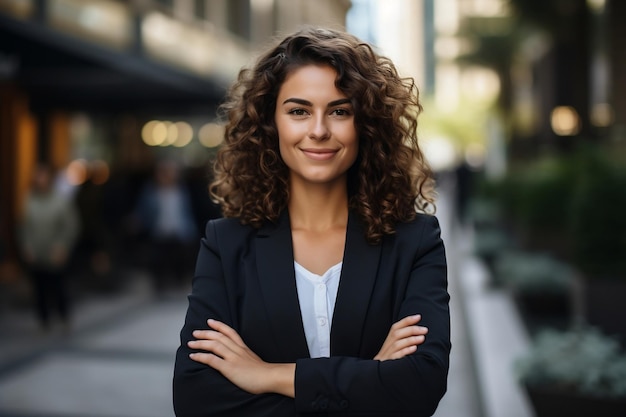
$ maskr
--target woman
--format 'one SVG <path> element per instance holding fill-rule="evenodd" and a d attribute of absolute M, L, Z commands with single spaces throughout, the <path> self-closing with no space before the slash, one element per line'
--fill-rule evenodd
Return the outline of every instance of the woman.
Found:
<path fill-rule="evenodd" d="M 413 81 L 399 78 L 392 63 L 349 34 L 322 29 L 307 29 L 288 37 L 260 58 L 254 68 L 242 71 L 224 107 L 227 117 L 225 144 L 218 155 L 212 193 L 221 204 L 226 218 L 208 223 L 198 258 L 192 293 L 177 355 L 174 377 L 174 405 L 177 416 L 293 416 L 319 414 L 362 416 L 432 416 L 446 388 L 450 346 L 448 301 L 445 254 L 436 217 L 415 212 L 434 208 L 431 173 L 416 142 L 416 118 L 421 109 Z"/>

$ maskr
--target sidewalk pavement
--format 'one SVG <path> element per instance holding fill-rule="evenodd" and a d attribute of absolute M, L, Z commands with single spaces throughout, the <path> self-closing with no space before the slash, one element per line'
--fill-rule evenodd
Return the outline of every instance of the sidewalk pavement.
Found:
<path fill-rule="evenodd" d="M 30 314 L 22 312 L 3 317 L 0 321 L 0 333 L 2 340 L 0 352 L 0 416 L 5 417 L 58 417 L 65 416 L 80 417 L 173 417 L 171 398 L 171 382 L 175 349 L 178 344 L 178 332 L 183 321 L 186 307 L 185 291 L 166 298 L 155 299 L 149 290 L 137 290 L 113 297 L 98 297 L 83 301 L 76 306 L 73 331 L 66 334 L 61 328 L 49 333 L 41 333 Z"/>
<path fill-rule="evenodd" d="M 529 338 L 510 293 L 503 289 L 496 289 L 490 286 L 489 272 L 484 264 L 473 252 L 473 227 L 460 224 L 456 219 L 452 202 L 455 187 L 454 180 L 444 176 L 440 182 L 440 203 L 438 207 L 438 214 L 443 208 L 442 225 L 442 233 L 447 245 L 450 283 L 453 349 L 452 356 L 454 360 L 455 349 L 464 349 L 464 359 L 460 364 L 468 368 L 464 374 L 472 374 L 474 389 L 465 388 L 465 393 L 469 392 L 475 396 L 478 406 L 478 414 L 466 414 L 458 407 L 451 416 L 465 417 L 471 415 L 486 417 L 533 417 L 534 413 L 525 393 L 517 381 L 514 369 L 514 362 L 529 348 Z M 467 343 L 455 348 L 454 339 L 459 333 L 465 334 Z M 453 369 L 455 365 L 453 359 L 449 381 L 454 378 Z M 454 327 L 464 327 L 463 331 L 454 331 Z"/>
<path fill-rule="evenodd" d="M 480 400 L 475 367 L 470 346 L 470 336 L 466 323 L 466 317 L 460 284 L 463 277 L 463 270 L 461 266 L 461 261 L 465 255 L 464 240 L 458 235 L 459 229 L 456 224 L 453 200 L 453 184 L 443 178 L 439 183 L 439 193 L 437 205 L 437 216 L 439 221 L 446 250 L 446 256 L 448 264 L 448 275 L 450 299 L 451 331 L 451 339 L 452 347 L 450 359 L 450 367 L 448 379 L 448 391 L 440 403 L 434 417 L 482 417 L 482 405 Z"/>
<path fill-rule="evenodd" d="M 85 300 L 76 307 L 76 319 L 72 333 L 40 334 L 30 312 L 14 312 L 0 316 L 0 417 L 172 417 L 171 382 L 175 349 L 178 344 L 178 333 L 183 321 L 187 302 L 184 292 L 156 300 L 139 278 L 139 284 L 115 297 L 101 297 Z M 451 299 L 452 339 L 453 346 L 447 393 L 434 417 L 531 417 L 525 399 L 512 378 L 509 360 L 524 347 L 524 338 L 518 323 L 510 324 L 515 318 L 505 297 L 491 295 L 480 282 L 481 270 L 471 254 L 471 234 L 455 225 L 450 186 L 444 182 L 438 207 L 438 213 L 447 250 Z"/>

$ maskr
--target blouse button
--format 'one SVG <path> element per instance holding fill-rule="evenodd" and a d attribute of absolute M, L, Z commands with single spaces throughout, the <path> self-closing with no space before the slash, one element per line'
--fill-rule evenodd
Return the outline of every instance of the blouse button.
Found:
<path fill-rule="evenodd" d="M 327 322 L 326 318 L 323 318 L 323 317 L 319 319 L 319 322 L 320 326 L 325 326 Z"/>

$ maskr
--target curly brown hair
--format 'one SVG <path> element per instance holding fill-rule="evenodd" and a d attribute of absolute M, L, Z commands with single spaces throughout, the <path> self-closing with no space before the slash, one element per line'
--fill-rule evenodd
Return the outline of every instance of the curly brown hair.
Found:
<path fill-rule="evenodd" d="M 210 187 L 211 194 L 221 206 L 224 216 L 237 217 L 244 223 L 258 227 L 267 220 L 274 222 L 286 207 L 289 197 L 289 172 L 280 155 L 277 130 L 274 119 L 278 92 L 287 75 L 298 68 L 308 65 L 328 65 L 337 72 L 335 86 L 350 99 L 355 110 L 355 126 L 359 139 L 359 155 L 348 173 L 349 208 L 356 212 L 366 225 L 366 239 L 372 243 L 379 242 L 383 235 L 394 233 L 396 223 L 413 220 L 417 211 L 434 213 L 434 182 L 432 173 L 417 142 L 417 118 L 422 109 L 417 88 L 412 78 L 401 78 L 391 60 L 376 53 L 370 45 L 347 33 L 322 28 L 306 28 L 288 37 L 261 56 L 253 67 L 242 69 L 220 109 L 226 117 L 225 141 L 218 153 L 214 168 L 215 178 Z"/>

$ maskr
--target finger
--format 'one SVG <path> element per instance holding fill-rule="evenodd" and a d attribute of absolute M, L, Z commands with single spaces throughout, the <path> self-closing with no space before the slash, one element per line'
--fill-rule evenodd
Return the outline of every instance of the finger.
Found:
<path fill-rule="evenodd" d="M 206 322 L 228 340 L 223 341 L 226 344 L 235 352 L 241 355 L 245 354 L 246 355 L 256 360 L 261 360 L 247 345 L 236 330 L 222 322 L 212 319 L 210 319 Z"/>
<path fill-rule="evenodd" d="M 393 350 L 395 351 L 399 351 L 405 348 L 412 346 L 416 346 L 422 344 L 425 340 L 425 336 L 421 335 L 417 336 L 413 336 L 396 341 L 393 346 Z"/>
<path fill-rule="evenodd" d="M 231 349 L 242 348 L 246 347 L 238 336 L 235 331 L 231 329 L 232 330 L 229 334 L 225 334 L 219 331 L 215 330 L 197 330 L 193 331 L 192 335 L 198 340 L 218 340 L 225 345 L 230 347 Z M 225 326 L 224 330 L 228 330 L 228 326 L 224 325 Z M 235 337 L 235 340 L 232 338 Z"/>
<path fill-rule="evenodd" d="M 198 349 L 208 349 L 207 346 L 212 346 L 212 344 L 206 344 L 197 343 L 202 341 L 213 342 L 218 342 L 232 351 L 237 351 L 245 347 L 245 345 L 241 345 L 230 337 L 218 331 L 214 330 L 196 330 L 191 334 L 196 338 L 194 341 L 190 341 L 188 345 L 191 347 Z"/>
<path fill-rule="evenodd" d="M 423 326 L 412 325 L 405 328 L 400 331 L 400 333 L 408 335 L 407 336 L 407 337 L 411 335 L 424 335 L 428 333 L 428 328 Z"/>
<path fill-rule="evenodd" d="M 408 340 L 404 340 L 403 343 L 395 345 L 390 351 L 390 352 L 383 356 L 389 359 L 398 359 L 406 356 L 413 353 L 418 349 L 418 345 L 424 341 L 419 339 L 415 339 L 411 341 Z"/>
<path fill-rule="evenodd" d="M 404 348 L 393 355 L 395 359 L 399 359 L 409 355 L 413 353 L 417 350 L 417 346 L 416 345 L 412 345 Z"/>
<path fill-rule="evenodd" d="M 192 336 L 199 340 L 214 340 L 218 338 L 220 334 L 219 332 L 212 330 L 195 330 L 192 332 Z"/>
<path fill-rule="evenodd" d="M 235 330 L 220 322 L 214 326 L 229 333 L 227 335 L 215 330 L 195 330 L 192 335 L 198 339 L 187 343 L 190 348 L 201 350 L 209 350 L 220 355 L 223 358 L 230 361 L 238 357 L 247 357 L 256 360 L 261 360 L 243 341 Z M 207 343 L 209 344 L 195 343 L 203 341 L 218 343 L 217 344 Z"/>
<path fill-rule="evenodd" d="M 231 327 L 220 321 L 212 319 L 207 320 L 208 326 L 226 336 L 240 346 L 246 346 L 245 344 L 237 332 Z"/>
<path fill-rule="evenodd" d="M 211 353 L 197 352 L 189 354 L 189 358 L 195 361 L 209 366 L 219 371 L 222 367 L 223 359 L 216 355 Z"/>
<path fill-rule="evenodd" d="M 402 319 L 393 324 L 391 328 L 394 329 L 406 327 L 417 323 L 421 320 L 421 315 L 419 314 L 415 314 L 417 315 L 412 315 L 405 317 Z"/>
<path fill-rule="evenodd" d="M 224 344 L 219 341 L 211 340 L 192 340 L 187 343 L 188 347 L 195 350 L 200 351 L 194 353 L 211 353 L 218 356 L 223 359 L 229 357 L 233 350 L 228 346 Z"/>
<path fill-rule="evenodd" d="M 199 343 L 204 341 L 209 342 L 218 342 L 222 345 L 226 347 L 233 352 L 243 348 L 227 336 L 219 332 L 211 330 L 196 330 L 191 334 L 197 339 L 188 342 L 188 346 L 195 349 L 208 350 L 207 346 L 214 346 L 210 343 L 206 344 Z"/>
<path fill-rule="evenodd" d="M 412 325 L 407 327 L 399 329 L 393 330 L 391 335 L 393 339 L 397 340 L 413 336 L 424 335 L 428 334 L 428 328 L 421 326 Z"/>

